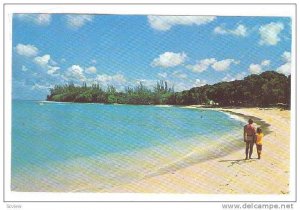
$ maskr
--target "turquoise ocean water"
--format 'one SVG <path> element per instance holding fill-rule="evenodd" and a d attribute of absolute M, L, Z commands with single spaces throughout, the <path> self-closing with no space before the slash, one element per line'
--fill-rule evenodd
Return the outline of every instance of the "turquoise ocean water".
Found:
<path fill-rule="evenodd" d="M 62 103 L 14 100 L 12 104 L 12 179 L 11 188 L 15 191 L 96 191 L 105 189 L 174 170 L 211 158 L 218 157 L 238 148 L 242 145 L 242 126 L 245 122 L 244 120 L 225 113 L 211 110 L 191 109 L 169 106 L 144 106 Z"/>

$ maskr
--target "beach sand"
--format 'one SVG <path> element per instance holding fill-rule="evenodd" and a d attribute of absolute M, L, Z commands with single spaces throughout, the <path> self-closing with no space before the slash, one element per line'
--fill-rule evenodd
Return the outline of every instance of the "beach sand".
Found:
<path fill-rule="evenodd" d="M 244 161 L 245 155 L 244 149 L 240 149 L 228 155 L 198 163 L 178 170 L 140 180 L 136 182 L 118 186 L 103 190 L 102 192 L 121 193 L 192 193 L 215 194 L 285 194 L 289 193 L 290 150 L 290 111 L 277 109 L 242 108 L 238 109 L 219 109 L 258 118 L 269 124 L 270 133 L 264 137 L 262 159 L 257 159 L 256 147 L 254 146 L 252 159 Z M 194 106 L 190 108 L 198 108 Z"/>

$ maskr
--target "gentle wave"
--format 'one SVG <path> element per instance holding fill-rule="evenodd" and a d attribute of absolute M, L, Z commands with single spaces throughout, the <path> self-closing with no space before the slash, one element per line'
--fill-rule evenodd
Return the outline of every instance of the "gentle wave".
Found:
<path fill-rule="evenodd" d="M 172 105 L 153 105 L 156 107 L 160 107 L 164 108 L 175 107 Z"/>
<path fill-rule="evenodd" d="M 247 124 L 247 119 L 246 121 L 245 117 L 239 116 L 238 115 L 229 113 L 225 111 L 221 111 L 224 113 L 229 116 L 229 118 L 242 122 L 246 124 Z"/>

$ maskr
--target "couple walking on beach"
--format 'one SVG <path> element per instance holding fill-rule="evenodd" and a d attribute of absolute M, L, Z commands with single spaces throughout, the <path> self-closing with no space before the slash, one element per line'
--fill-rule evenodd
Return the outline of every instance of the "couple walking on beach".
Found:
<path fill-rule="evenodd" d="M 262 129 L 260 128 L 255 129 L 254 124 L 253 126 L 253 121 L 254 120 L 250 119 L 248 120 L 248 124 L 244 126 L 244 141 L 246 144 L 246 148 L 245 152 L 246 156 L 245 159 L 251 159 L 252 154 L 253 152 L 253 148 L 254 144 L 256 144 L 258 159 L 262 158 L 261 157 L 262 147 L 262 142 L 263 136 Z"/>

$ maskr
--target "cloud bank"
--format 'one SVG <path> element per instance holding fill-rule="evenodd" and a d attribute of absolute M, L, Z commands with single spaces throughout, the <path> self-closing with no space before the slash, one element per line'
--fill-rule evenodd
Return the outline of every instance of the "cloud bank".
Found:
<path fill-rule="evenodd" d="M 166 31 L 170 30 L 173 26 L 180 25 L 190 26 L 191 25 L 202 25 L 206 24 L 215 20 L 217 18 L 214 16 L 148 16 L 148 22 L 153 29 L 161 31 Z"/>

